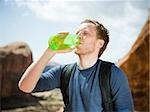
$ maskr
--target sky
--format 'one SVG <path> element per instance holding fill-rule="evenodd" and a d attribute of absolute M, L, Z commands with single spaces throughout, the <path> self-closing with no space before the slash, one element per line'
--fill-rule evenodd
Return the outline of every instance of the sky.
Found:
<path fill-rule="evenodd" d="M 96 20 L 103 24 L 109 31 L 110 41 L 104 53 L 101 57 L 101 59 L 111 61 L 116 63 L 121 59 L 127 54 L 140 33 L 141 30 L 148 18 L 150 3 L 148 0 L 0 0 L 0 48 L 10 43 L 18 41 L 22 41 L 27 43 L 32 51 L 33 55 L 33 59 L 36 60 L 48 46 L 48 38 L 53 34 L 62 31 L 70 31 L 68 32 L 73 33 L 79 25 L 82 20 L 87 18 Z M 51 61 L 54 61 L 61 64 L 65 64 L 74 62 L 78 60 L 78 56 L 71 52 L 72 53 L 58 54 L 53 57 Z"/>

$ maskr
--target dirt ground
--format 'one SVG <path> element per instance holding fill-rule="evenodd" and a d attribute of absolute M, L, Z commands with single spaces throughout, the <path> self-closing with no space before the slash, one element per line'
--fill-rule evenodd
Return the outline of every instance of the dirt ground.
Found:
<path fill-rule="evenodd" d="M 59 89 L 56 89 L 51 91 L 45 92 L 31 94 L 33 95 L 31 97 L 27 99 L 11 98 L 3 100 L 2 101 L 2 110 L 0 111 L 5 112 L 62 112 L 63 110 L 63 105 L 62 96 Z"/>

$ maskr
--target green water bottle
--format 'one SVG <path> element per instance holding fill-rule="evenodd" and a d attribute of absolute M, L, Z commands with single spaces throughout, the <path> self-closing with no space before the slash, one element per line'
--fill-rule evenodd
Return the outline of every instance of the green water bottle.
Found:
<path fill-rule="evenodd" d="M 68 48 L 74 48 L 79 44 L 79 40 L 80 40 L 79 36 L 75 34 L 70 34 L 67 32 L 60 32 L 62 33 L 55 34 L 50 36 L 48 43 L 49 44 L 49 48 L 53 50 L 64 50 Z"/>

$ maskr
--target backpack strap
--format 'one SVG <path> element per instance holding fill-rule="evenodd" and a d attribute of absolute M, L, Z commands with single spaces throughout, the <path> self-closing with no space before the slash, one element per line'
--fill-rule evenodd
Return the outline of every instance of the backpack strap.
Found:
<path fill-rule="evenodd" d="M 99 86 L 101 90 L 102 98 L 102 105 L 104 109 L 104 112 L 113 112 L 113 105 L 111 91 L 110 85 L 111 73 L 111 68 L 113 63 L 104 61 L 102 61 L 101 64 L 99 71 Z"/>
<path fill-rule="evenodd" d="M 62 74 L 61 75 L 60 79 L 61 83 L 60 87 L 63 98 L 63 100 L 66 107 L 69 103 L 69 90 L 68 90 L 70 78 L 72 73 L 74 73 L 76 66 L 76 64 L 69 64 L 65 66 Z"/>

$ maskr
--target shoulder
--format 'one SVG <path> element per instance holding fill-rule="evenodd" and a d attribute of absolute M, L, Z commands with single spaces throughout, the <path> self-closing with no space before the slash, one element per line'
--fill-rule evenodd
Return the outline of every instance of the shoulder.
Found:
<path fill-rule="evenodd" d="M 45 75 L 50 74 L 57 74 L 55 73 L 59 74 L 57 73 L 61 74 L 61 73 L 65 67 L 66 66 L 68 65 L 58 65 L 52 66 L 48 64 L 49 65 L 46 65 L 42 73 L 43 74 Z"/>
<path fill-rule="evenodd" d="M 104 61 L 99 59 L 100 63 L 102 63 L 103 61 L 103 63 L 111 66 L 111 80 L 119 80 L 117 79 L 122 80 L 126 80 L 127 78 L 125 74 L 122 70 L 122 69 L 118 67 L 115 63 L 108 61 Z"/>
<path fill-rule="evenodd" d="M 51 70 L 62 70 L 75 64 L 76 63 L 72 63 L 70 64 L 59 64 L 54 66 L 49 64 L 46 65 L 43 71 L 44 72 Z"/>
<path fill-rule="evenodd" d="M 61 69 L 63 74 L 67 71 L 73 69 L 73 68 L 76 64 L 77 63 L 73 63 L 69 64 L 61 65 Z"/>
<path fill-rule="evenodd" d="M 61 69 L 61 65 L 52 66 L 50 65 L 46 65 L 43 71 L 44 72 L 48 72 L 46 71 L 52 70 L 52 71 Z"/>
<path fill-rule="evenodd" d="M 128 85 L 128 80 L 126 74 L 120 69 L 122 68 L 120 68 L 114 64 L 113 63 L 111 70 L 111 82 L 112 86 L 116 87 L 115 86 L 121 87 L 119 86 L 123 85 L 121 86 L 125 85 Z"/>
<path fill-rule="evenodd" d="M 57 71 L 61 72 L 64 72 L 70 68 L 72 68 L 75 64 L 76 63 L 72 63 L 70 64 L 63 64 L 54 66 L 48 65 L 46 65 L 42 73 L 51 72 L 57 72 L 55 71 L 59 72 Z"/>
<path fill-rule="evenodd" d="M 122 78 L 124 77 L 125 79 L 126 76 L 122 69 L 117 66 L 118 65 L 113 64 L 112 66 L 111 73 L 112 71 L 112 76 L 116 77 L 114 76 Z"/>

